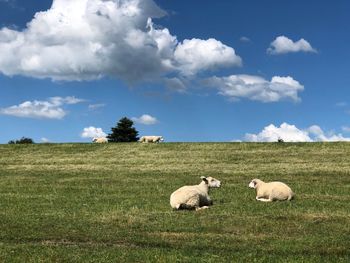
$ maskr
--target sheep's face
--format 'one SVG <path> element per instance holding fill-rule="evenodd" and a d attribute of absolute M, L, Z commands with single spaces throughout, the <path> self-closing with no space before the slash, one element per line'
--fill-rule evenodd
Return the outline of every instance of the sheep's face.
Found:
<path fill-rule="evenodd" d="M 96 142 L 98 138 L 94 138 L 93 137 L 92 142 Z"/>
<path fill-rule="evenodd" d="M 221 186 L 221 182 L 218 180 L 212 177 L 206 177 L 202 176 L 201 179 L 211 188 L 219 188 Z"/>
<path fill-rule="evenodd" d="M 164 140 L 165 139 L 161 136 L 159 139 L 159 142 L 163 142 Z"/>
<path fill-rule="evenodd" d="M 251 188 L 255 189 L 256 188 L 258 183 L 260 180 L 256 179 L 253 179 L 249 184 L 248 186 Z"/>

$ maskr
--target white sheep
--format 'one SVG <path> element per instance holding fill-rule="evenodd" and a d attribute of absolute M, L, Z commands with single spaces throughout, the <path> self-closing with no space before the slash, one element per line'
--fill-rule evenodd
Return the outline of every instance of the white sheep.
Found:
<path fill-rule="evenodd" d="M 281 182 L 272 182 L 266 183 L 261 180 L 257 179 L 253 179 L 249 184 L 249 188 L 254 188 L 256 191 L 256 200 L 266 202 L 271 202 L 276 200 L 281 201 L 286 200 L 290 201 L 293 198 L 294 194 L 290 187 L 285 184 Z"/>
<path fill-rule="evenodd" d="M 93 138 L 92 142 L 95 143 L 108 143 L 108 139 L 105 137 L 100 137 L 98 138 Z"/>
<path fill-rule="evenodd" d="M 202 182 L 197 185 L 188 186 L 184 186 L 178 189 L 171 194 L 170 199 L 170 204 L 173 209 L 193 209 L 197 210 L 204 209 L 213 204 L 211 199 L 208 194 L 209 192 L 209 188 L 217 188 L 221 186 L 221 182 L 214 178 L 201 176 Z"/>
<path fill-rule="evenodd" d="M 139 140 L 139 142 L 148 143 L 154 143 L 159 142 L 157 143 L 164 141 L 163 137 L 161 136 L 142 136 Z"/>

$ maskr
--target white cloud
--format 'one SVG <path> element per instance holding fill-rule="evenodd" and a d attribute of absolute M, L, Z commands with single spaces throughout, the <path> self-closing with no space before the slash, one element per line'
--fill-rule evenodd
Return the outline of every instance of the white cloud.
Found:
<path fill-rule="evenodd" d="M 311 126 L 306 130 L 310 133 L 314 135 L 319 136 L 323 134 L 323 130 L 317 125 L 313 125 Z"/>
<path fill-rule="evenodd" d="M 240 41 L 243 42 L 251 42 L 251 39 L 245 36 L 241 36 L 243 37 L 240 37 Z"/>
<path fill-rule="evenodd" d="M 0 108 L 0 114 L 28 118 L 51 119 L 61 119 L 66 116 L 67 112 L 61 107 L 67 104 L 75 104 L 85 101 L 74 97 L 52 97 L 45 101 L 40 101 L 36 100 L 32 101 L 26 101 L 18 105 L 11 106 L 6 108 Z"/>
<path fill-rule="evenodd" d="M 185 84 L 184 81 L 178 78 L 174 77 L 175 78 L 166 78 L 165 77 L 164 82 L 166 86 L 166 87 L 173 91 L 180 92 L 178 93 L 182 93 L 186 92 L 187 89 Z"/>
<path fill-rule="evenodd" d="M 55 105 L 60 106 L 64 104 L 70 104 L 68 105 L 77 104 L 83 102 L 87 101 L 86 100 L 74 97 L 75 96 L 60 97 L 56 96 L 58 97 L 51 97 L 49 100 Z"/>
<path fill-rule="evenodd" d="M 194 75 L 195 74 L 202 70 L 208 70 L 223 66 L 240 66 L 242 62 L 240 57 L 236 55 L 234 49 L 225 45 L 219 41 L 211 38 L 207 40 L 195 39 L 185 40 L 177 45 L 174 55 L 175 55 L 175 60 L 178 62 L 181 73 L 186 76 Z"/>
<path fill-rule="evenodd" d="M 317 53 L 317 50 L 313 48 L 309 42 L 304 39 L 301 39 L 295 42 L 294 42 L 290 39 L 284 36 L 279 36 L 272 42 L 271 42 L 270 46 L 267 50 L 267 53 L 276 55 L 279 54 L 291 53 L 291 52 L 295 53 L 296 52 L 308 52 Z"/>
<path fill-rule="evenodd" d="M 346 126 L 343 126 L 342 129 L 342 131 L 349 133 L 350 131 L 350 127 Z"/>
<path fill-rule="evenodd" d="M 260 133 L 256 134 L 249 134 L 249 133 L 245 135 L 245 140 L 252 142 L 277 142 L 279 138 L 286 142 L 299 142 L 328 141 L 350 141 L 350 138 L 346 138 L 341 134 L 335 134 L 331 132 L 327 134 L 317 125 L 313 125 L 306 129 L 298 129 L 295 125 L 291 125 L 287 123 L 282 123 L 279 127 L 274 126 L 276 125 L 271 124 L 265 127 Z"/>
<path fill-rule="evenodd" d="M 237 100 L 241 98 L 244 98 L 257 101 L 268 102 L 276 102 L 281 100 L 288 99 L 297 102 L 301 100 L 298 96 L 298 92 L 302 91 L 305 88 L 300 83 L 289 76 L 283 77 L 275 76 L 269 81 L 259 76 L 249 75 L 233 75 L 226 77 L 212 77 L 204 81 L 206 85 L 217 88 L 219 90 L 219 94 L 228 97 L 233 100 Z"/>
<path fill-rule="evenodd" d="M 0 59 L 0 72 L 8 76 L 17 75 L 23 75 L 38 78 L 50 78 L 54 80 L 87 80 L 96 79 L 106 75 L 122 79 L 130 83 L 163 77 L 168 74 L 192 75 L 202 71 L 224 66 L 231 66 L 240 64 L 241 59 L 236 55 L 234 49 L 214 39 L 203 40 L 199 39 L 184 40 L 181 44 L 168 30 L 154 25 L 151 18 L 158 18 L 164 16 L 165 12 L 159 8 L 153 0 L 54 0 L 50 10 L 37 13 L 24 30 L 18 31 L 5 27 L 0 30 L 0 48 L 2 55 Z"/>
<path fill-rule="evenodd" d="M 84 128 L 82 134 L 81 132 L 81 137 L 84 138 L 94 138 L 105 137 L 108 135 L 104 132 L 103 132 L 102 128 L 98 128 L 91 126 L 89 127 Z"/>
<path fill-rule="evenodd" d="M 337 102 L 335 105 L 335 106 L 340 107 L 345 107 L 349 104 L 346 102 Z"/>
<path fill-rule="evenodd" d="M 106 104 L 101 103 L 99 104 L 92 104 L 88 105 L 88 109 L 92 111 L 96 110 L 100 108 L 102 108 L 106 106 Z"/>
<path fill-rule="evenodd" d="M 154 117 L 151 116 L 147 114 L 143 114 L 143 115 L 137 118 L 138 117 L 133 117 L 132 120 L 137 123 L 147 125 L 153 125 L 158 123 L 158 120 Z"/>
<path fill-rule="evenodd" d="M 4 3 L 9 5 L 11 7 L 15 7 L 16 5 L 16 0 L 0 0 L 0 3 Z"/>
<path fill-rule="evenodd" d="M 287 124 L 288 123 L 284 123 L 279 127 L 277 127 L 272 124 L 271 124 L 263 129 L 259 134 L 246 134 L 245 136 L 245 140 L 255 142 L 276 142 L 279 140 L 277 139 L 282 139 L 287 142 L 308 142 L 312 141 L 307 132 L 305 131 L 299 130 L 296 126 Z"/>
<path fill-rule="evenodd" d="M 314 136 L 314 140 L 317 141 L 350 141 L 350 138 L 347 138 L 345 137 L 341 134 L 334 134 L 334 132 L 328 132 L 326 135 L 324 132 L 319 126 L 315 125 L 312 126 L 307 129 L 308 130 L 310 134 Z M 344 126 L 343 129 L 344 131 Z"/>
<path fill-rule="evenodd" d="M 42 137 L 41 140 L 42 143 L 49 143 L 50 141 L 50 140 L 44 137 Z"/>

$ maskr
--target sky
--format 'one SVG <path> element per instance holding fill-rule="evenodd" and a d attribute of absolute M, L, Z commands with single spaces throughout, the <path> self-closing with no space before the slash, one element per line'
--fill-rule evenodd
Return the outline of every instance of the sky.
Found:
<path fill-rule="evenodd" d="M 29 136 L 36 142 L 90 142 L 92 138 L 106 136 L 123 116 L 133 120 L 139 135 L 162 135 L 167 142 L 219 142 L 242 141 L 272 142 L 281 139 L 285 141 L 350 141 L 350 53 L 348 47 L 350 40 L 350 2 L 345 0 L 332 1 L 230 0 L 215 1 L 203 0 L 53 0 L 0 0 L 0 143 Z"/>

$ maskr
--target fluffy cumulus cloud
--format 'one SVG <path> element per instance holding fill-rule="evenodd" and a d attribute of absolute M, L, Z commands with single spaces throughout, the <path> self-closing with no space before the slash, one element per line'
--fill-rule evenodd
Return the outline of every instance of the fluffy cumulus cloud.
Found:
<path fill-rule="evenodd" d="M 153 117 L 153 116 L 146 114 L 141 115 L 143 116 L 137 117 L 133 117 L 132 120 L 137 123 L 147 125 L 153 125 L 158 123 L 158 122 L 157 118 Z"/>
<path fill-rule="evenodd" d="M 35 101 L 26 101 L 18 105 L 11 106 L 6 108 L 0 108 L 0 114 L 27 118 L 50 119 L 61 119 L 65 117 L 67 113 L 63 106 L 68 104 L 76 104 L 84 101 L 85 100 L 70 96 L 68 97 L 52 97 L 45 101 L 33 100 Z"/>
<path fill-rule="evenodd" d="M 241 66 L 241 58 L 235 54 L 235 50 L 232 48 L 225 45 L 219 41 L 211 38 L 212 39 L 205 40 L 197 39 L 185 40 L 177 45 L 174 55 L 177 63 L 180 70 L 183 75 L 193 75 L 203 70 L 214 69 L 221 66 L 234 66 L 232 65 Z"/>
<path fill-rule="evenodd" d="M 291 100 L 296 102 L 300 100 L 297 93 L 303 91 L 304 87 L 300 83 L 289 76 L 285 77 L 275 76 L 269 81 L 259 76 L 249 75 L 233 75 L 226 77 L 212 77 L 206 80 L 204 84 L 219 89 L 219 94 L 227 97 L 233 100 L 237 100 L 244 98 L 256 101 L 267 102 L 275 102 L 286 99 Z"/>
<path fill-rule="evenodd" d="M 84 128 L 81 134 L 81 137 L 84 138 L 96 138 L 105 137 L 108 135 L 104 132 L 103 132 L 102 128 L 97 128 L 93 126 L 88 127 Z"/>
<path fill-rule="evenodd" d="M 350 138 L 343 137 L 343 134 L 335 134 L 331 132 L 326 134 L 318 125 L 314 125 L 306 129 L 298 129 L 295 125 L 291 125 L 287 123 L 282 123 L 279 127 L 274 126 L 276 125 L 271 124 L 265 127 L 260 133 L 256 134 L 249 134 L 249 133 L 245 135 L 245 141 L 256 142 L 276 142 L 280 139 L 286 142 L 302 142 L 325 141 L 350 141 Z"/>
<path fill-rule="evenodd" d="M 241 61 L 240 57 L 236 55 L 234 49 L 214 39 L 187 39 L 180 42 L 166 29 L 153 24 L 152 19 L 164 16 L 165 12 L 157 6 L 153 0 L 54 0 L 49 10 L 37 13 L 24 30 L 20 31 L 5 27 L 0 30 L 0 49 L 2 53 L 0 60 L 0 72 L 6 75 L 23 75 L 38 78 L 50 78 L 54 80 L 87 80 L 99 78 L 103 76 L 111 76 L 122 79 L 130 83 L 162 77 L 168 74 L 191 75 L 207 70 L 228 66 L 240 65 Z"/>
<path fill-rule="evenodd" d="M 288 37 L 282 36 L 278 36 L 272 43 L 271 41 L 270 47 L 266 51 L 270 54 L 275 54 L 273 55 L 289 53 L 294 52 L 292 53 L 299 52 L 310 52 L 317 53 L 317 50 L 313 48 L 309 42 L 304 39 L 300 39 L 300 40 L 294 42 L 290 39 Z"/>
<path fill-rule="evenodd" d="M 345 137 L 341 134 L 336 134 L 333 132 L 328 132 L 326 135 L 325 133 L 319 126 L 315 125 L 312 126 L 307 129 L 307 130 L 314 139 L 316 141 L 350 141 L 350 138 Z"/>
<path fill-rule="evenodd" d="M 279 140 L 277 139 L 282 139 L 287 142 L 310 142 L 312 141 L 307 132 L 305 131 L 299 130 L 296 126 L 287 124 L 288 123 L 284 123 L 279 127 L 277 127 L 272 124 L 269 125 L 263 129 L 260 133 L 256 134 L 247 134 L 245 135 L 245 139 L 246 141 L 257 142 L 276 142 Z"/>

